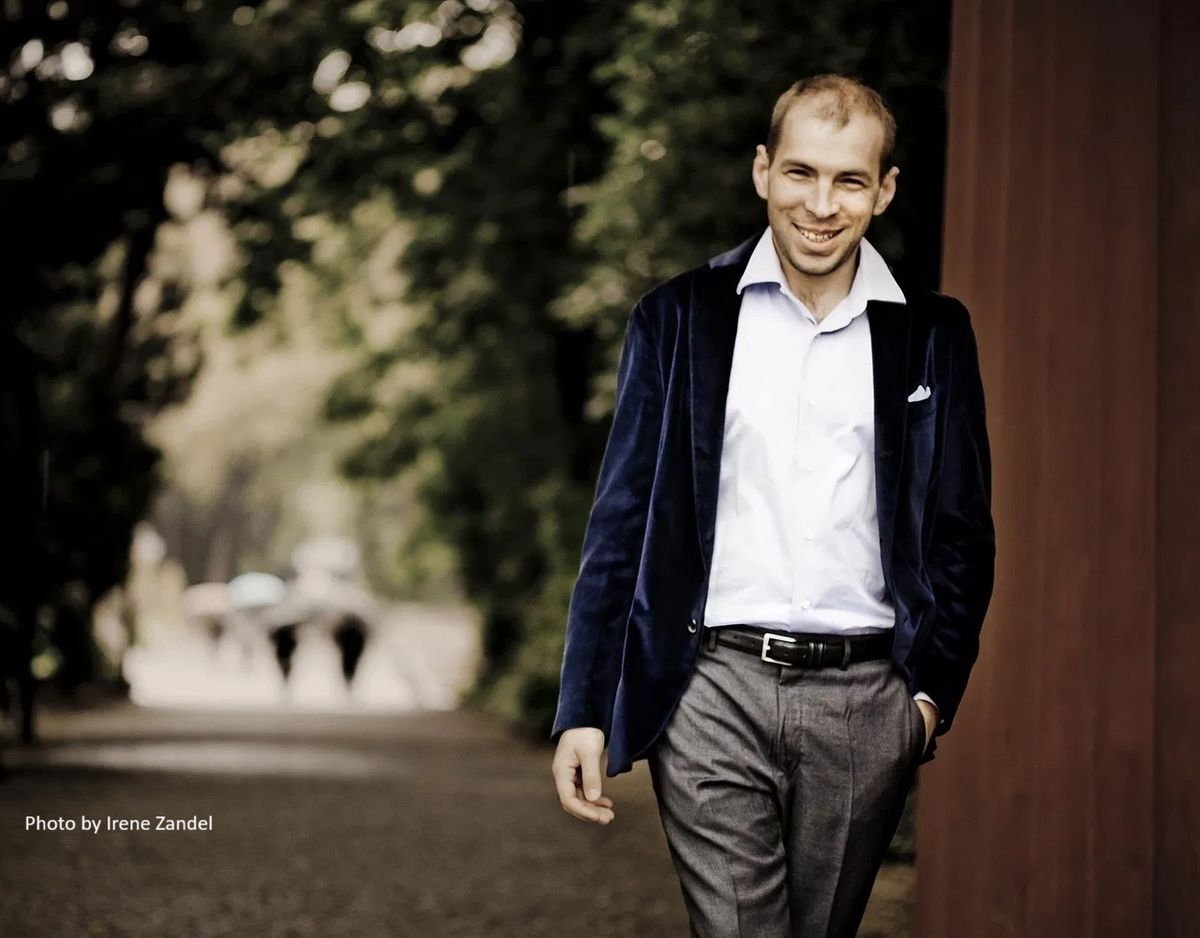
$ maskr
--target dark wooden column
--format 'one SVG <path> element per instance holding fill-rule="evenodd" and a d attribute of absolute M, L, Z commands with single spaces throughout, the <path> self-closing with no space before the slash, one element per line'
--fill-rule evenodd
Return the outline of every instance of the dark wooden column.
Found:
<path fill-rule="evenodd" d="M 953 731 L 922 775 L 918 825 L 919 937 L 1184 938 L 1200 924 L 1200 879 L 1197 875 L 1200 759 L 1200 496 L 1200 105 L 1200 6 L 1180 0 L 959 0 L 954 6 L 943 288 L 970 307 L 980 346 L 992 436 L 998 552 L 996 590 L 975 672 Z"/>
<path fill-rule="evenodd" d="M 1157 538 L 1157 662 L 1155 746 L 1154 935 L 1171 938 L 1196 935 L 1200 925 L 1200 673 L 1200 477 L 1200 207 L 1200 5 L 1191 0 L 1168 0 L 1164 10 L 1161 79 L 1161 111 L 1159 275 Z"/>

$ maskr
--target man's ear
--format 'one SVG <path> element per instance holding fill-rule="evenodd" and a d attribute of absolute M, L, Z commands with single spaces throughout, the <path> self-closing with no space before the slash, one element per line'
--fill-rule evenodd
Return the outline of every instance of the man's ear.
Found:
<path fill-rule="evenodd" d="M 770 160 L 765 145 L 759 144 L 756 148 L 755 156 L 752 165 L 752 177 L 755 189 L 760 198 L 764 200 L 768 199 L 768 184 Z"/>
<path fill-rule="evenodd" d="M 892 166 L 882 179 L 873 214 L 877 216 L 882 214 L 890 204 L 896 194 L 896 180 L 899 173 L 898 167 Z"/>

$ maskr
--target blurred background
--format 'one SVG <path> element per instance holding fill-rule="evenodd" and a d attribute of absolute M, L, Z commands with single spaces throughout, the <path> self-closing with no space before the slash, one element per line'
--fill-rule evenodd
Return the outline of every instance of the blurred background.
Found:
<path fill-rule="evenodd" d="M 748 175 L 775 97 L 797 77 L 829 70 L 857 75 L 883 92 L 898 117 L 899 194 L 870 237 L 892 263 L 965 299 L 977 324 L 994 438 L 1000 578 L 989 629 L 1011 651 L 1049 608 L 1063 636 L 1097 636 L 1094 613 L 1128 566 L 1091 562 L 1103 539 L 1075 522 L 1106 498 L 1129 506 L 1114 527 L 1148 559 L 1122 595 L 1144 597 L 1159 562 L 1147 547 L 1161 513 L 1181 523 L 1174 583 L 1194 582 L 1195 541 L 1150 458 L 1087 474 L 1134 426 L 1164 467 L 1193 465 L 1184 449 L 1164 450 L 1140 414 L 1088 389 L 1132 386 L 1094 367 L 1098 356 L 1134 353 L 1133 390 L 1195 373 L 1154 351 L 1198 347 L 1180 324 L 1139 331 L 1128 301 L 1159 295 L 1154 231 L 1181 253 L 1196 245 L 1195 187 L 1174 192 L 1118 182 L 1180 166 L 1195 110 L 1186 52 L 1198 29 L 1185 3 L 959 2 L 949 0 L 558 2 L 533 0 L 179 1 L 0 2 L 0 501 L 1 736 L 0 935 L 682 935 L 687 923 L 643 766 L 609 783 L 618 814 L 610 830 L 573 823 L 557 807 L 545 743 L 555 708 L 566 608 L 611 410 L 617 352 L 630 305 L 647 288 L 761 230 L 766 219 Z M 1159 912 L 1189 893 L 1188 831 L 1200 812 L 1184 785 L 1195 750 L 1153 748 L 1155 645 L 1125 685 L 1128 721 L 1107 720 L 1094 683 L 1017 669 L 984 648 L 973 709 L 932 768 L 940 807 L 910 808 L 881 874 L 862 935 L 1184 935 Z M 171 833 L 25 830 L 26 818 L 149 817 L 213 817 L 213 830 Z M 1104 353 L 1068 328 L 1017 334 L 1015 309 L 1035 312 L 1048 282 L 1062 323 L 1104 323 Z M 1100 807 L 1077 823 L 1070 806 L 1104 804 L 1113 793 L 1143 821 L 1096 840 Z M 916 827 L 936 862 L 916 920 Z M 1025 573 L 1067 563 L 1063 592 Z M 1046 742 L 1014 759 L 1021 732 L 1038 724 Z M 1116 68 L 1115 122 L 1096 94 Z M 1036 870 L 1039 850 L 1066 843 L 1059 867 Z M 1119 893 L 1124 912 L 1108 932 L 1098 911 Z M 1102 269 L 1119 281 L 1113 295 L 1085 289 Z M 1196 660 L 1178 619 L 1174 662 Z M 1188 820 L 1174 837 L 1152 803 Z M 1114 750 L 1121 772 L 1093 772 Z M 1052 815 L 1062 836 L 1037 838 Z"/>

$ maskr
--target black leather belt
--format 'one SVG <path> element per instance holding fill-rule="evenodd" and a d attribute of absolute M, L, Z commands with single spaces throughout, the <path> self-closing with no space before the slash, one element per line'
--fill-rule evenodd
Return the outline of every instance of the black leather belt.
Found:
<path fill-rule="evenodd" d="M 712 628 L 709 641 L 755 655 L 770 663 L 807 668 L 818 668 L 835 665 L 845 670 L 852 662 L 890 658 L 894 635 L 888 632 L 864 636 L 803 633 L 776 632 L 748 626 L 722 626 Z"/>

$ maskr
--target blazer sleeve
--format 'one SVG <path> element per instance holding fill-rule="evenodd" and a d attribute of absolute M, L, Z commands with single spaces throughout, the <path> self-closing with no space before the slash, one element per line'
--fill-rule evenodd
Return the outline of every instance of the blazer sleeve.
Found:
<path fill-rule="evenodd" d="M 640 563 L 663 416 L 664 387 L 655 337 L 642 302 L 630 314 L 618 367 L 615 409 L 584 538 L 580 567 L 569 605 L 557 711 L 550 736 L 555 742 L 565 729 L 584 726 L 600 728 L 608 740 L 626 630 Z"/>
<path fill-rule="evenodd" d="M 940 718 L 922 763 L 933 760 L 937 738 L 950 730 L 979 650 L 979 636 L 994 584 L 995 537 L 991 507 L 991 471 L 984 398 L 976 341 L 966 308 L 956 303 L 959 314 L 953 326 L 947 422 L 943 446 L 941 478 L 937 509 L 925 561 L 936 603 L 933 627 L 916 658 L 917 687 L 936 701 Z"/>

